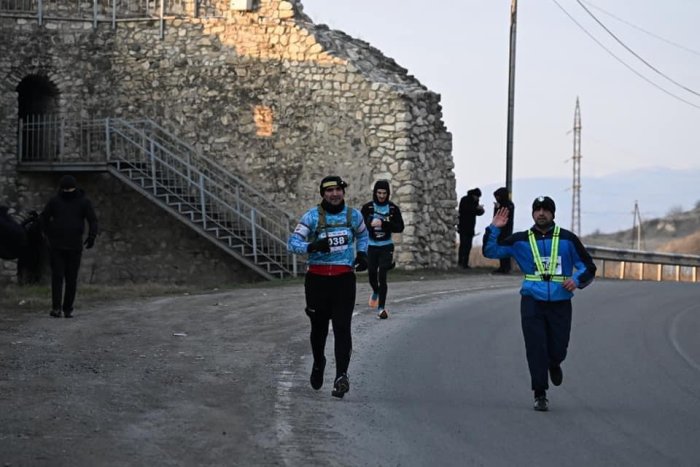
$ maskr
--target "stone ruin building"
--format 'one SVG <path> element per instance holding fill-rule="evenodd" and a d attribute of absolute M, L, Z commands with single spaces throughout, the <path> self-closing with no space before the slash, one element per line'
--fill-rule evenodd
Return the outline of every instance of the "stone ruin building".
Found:
<path fill-rule="evenodd" d="M 318 183 L 324 175 L 337 174 L 348 180 L 347 203 L 355 208 L 370 199 L 374 180 L 390 179 L 393 199 L 403 211 L 407 227 L 397 242 L 397 263 L 405 269 L 446 268 L 454 264 L 455 186 L 450 134 L 443 123 L 439 96 L 422 85 L 402 67 L 365 42 L 311 21 L 299 0 L 0 0 L 0 204 L 8 204 L 20 213 L 42 209 L 63 174 L 72 173 L 94 203 L 102 228 L 95 249 L 84 255 L 80 281 L 98 283 L 148 282 L 219 284 L 289 276 L 303 269 L 303 259 L 287 255 L 284 243 L 300 214 L 318 201 Z M 0 262 L 0 282 L 15 282 L 15 263 Z"/>

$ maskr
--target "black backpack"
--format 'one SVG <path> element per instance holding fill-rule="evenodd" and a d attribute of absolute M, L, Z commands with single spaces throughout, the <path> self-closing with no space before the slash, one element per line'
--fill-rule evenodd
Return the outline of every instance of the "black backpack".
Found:
<path fill-rule="evenodd" d="M 21 253 L 26 244 L 26 232 L 24 228 L 8 214 L 8 209 L 4 206 L 0 208 L 0 258 L 7 260 L 17 259 Z"/>

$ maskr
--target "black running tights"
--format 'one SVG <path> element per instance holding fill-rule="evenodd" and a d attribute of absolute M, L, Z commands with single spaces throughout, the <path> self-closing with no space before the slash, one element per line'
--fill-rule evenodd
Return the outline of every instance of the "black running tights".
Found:
<path fill-rule="evenodd" d="M 388 290 L 387 275 L 388 271 L 393 265 L 393 254 L 394 248 L 392 244 L 386 246 L 378 247 L 370 246 L 368 250 L 368 269 L 369 283 L 374 293 L 378 294 L 378 308 L 382 310 L 385 306 Z"/>
<path fill-rule="evenodd" d="M 347 372 L 349 365 L 352 348 L 351 329 L 351 322 L 356 296 L 356 279 L 353 271 L 339 276 L 324 276 L 307 273 L 305 279 L 306 312 L 311 322 L 311 330 L 310 339 L 315 364 L 320 364 L 325 361 L 325 348 L 329 324 L 332 320 L 335 345 L 336 376 Z"/>

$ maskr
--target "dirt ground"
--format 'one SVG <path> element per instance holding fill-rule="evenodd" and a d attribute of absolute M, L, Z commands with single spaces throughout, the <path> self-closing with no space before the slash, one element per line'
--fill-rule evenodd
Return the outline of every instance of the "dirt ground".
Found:
<path fill-rule="evenodd" d="M 308 321 L 304 314 L 303 285 L 298 281 L 287 285 L 270 285 L 216 292 L 89 302 L 81 306 L 80 287 L 74 319 L 51 318 L 46 311 L 4 307 L 0 312 L 0 466 L 249 465 L 297 465 L 291 452 L 303 452 L 304 426 L 281 426 L 279 416 L 292 385 L 306 395 L 309 362 Z M 412 277 L 390 283 L 390 299 L 409 303 L 458 289 L 517 285 L 518 277 L 510 276 L 494 278 L 482 271 L 436 277 Z M 369 290 L 365 276 L 359 275 L 354 338 L 361 342 L 363 331 L 377 322 L 365 307 Z M 332 363 L 332 336 L 327 348 Z"/>

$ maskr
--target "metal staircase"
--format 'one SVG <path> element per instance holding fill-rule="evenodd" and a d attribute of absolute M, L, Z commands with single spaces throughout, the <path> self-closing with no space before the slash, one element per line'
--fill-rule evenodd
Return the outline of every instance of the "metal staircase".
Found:
<path fill-rule="evenodd" d="M 283 278 L 297 275 L 297 257 L 287 252 L 286 239 L 291 229 L 292 219 L 261 193 L 220 165 L 198 154 L 196 150 L 151 120 L 128 121 L 118 118 L 76 122 L 68 122 L 42 115 L 41 119 L 29 118 L 20 124 L 20 144 L 18 168 L 24 170 L 47 170 L 79 168 L 86 170 L 102 168 L 150 200 L 233 257 L 267 279 Z"/>

